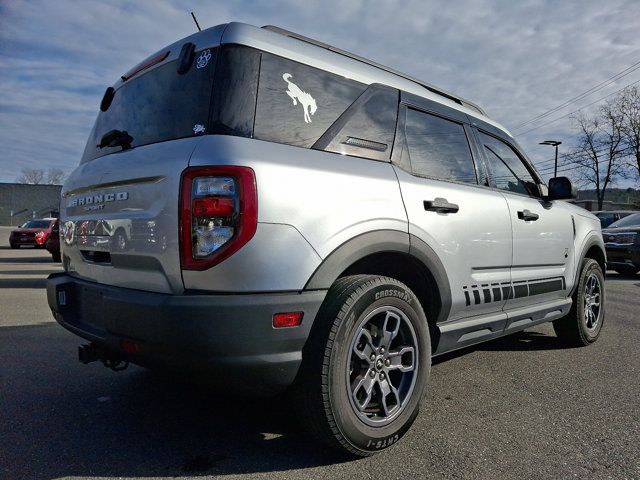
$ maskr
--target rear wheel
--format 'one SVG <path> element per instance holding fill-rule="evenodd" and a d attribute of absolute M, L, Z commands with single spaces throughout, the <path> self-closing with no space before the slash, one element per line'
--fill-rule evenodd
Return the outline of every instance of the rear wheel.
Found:
<path fill-rule="evenodd" d="M 11 249 L 17 249 L 21 246 L 16 244 L 11 243 L 10 244 Z"/>
<path fill-rule="evenodd" d="M 55 262 L 61 262 L 61 255 L 58 251 L 57 253 L 52 253 L 52 261 Z"/>
<path fill-rule="evenodd" d="M 554 329 L 561 342 L 568 346 L 586 346 L 596 341 L 601 331 L 605 315 L 605 300 L 604 277 L 601 267 L 595 260 L 587 258 L 582 262 L 582 268 L 573 297 L 573 304 L 568 315 L 553 322 Z"/>
<path fill-rule="evenodd" d="M 429 330 L 424 312 L 416 297 L 408 287 L 395 279 L 369 275 L 356 275 L 339 279 L 330 290 L 314 324 L 312 332 L 303 353 L 303 364 L 294 388 L 305 423 L 314 435 L 324 443 L 360 456 L 366 456 L 393 445 L 407 432 L 417 415 L 429 376 L 431 355 Z"/>

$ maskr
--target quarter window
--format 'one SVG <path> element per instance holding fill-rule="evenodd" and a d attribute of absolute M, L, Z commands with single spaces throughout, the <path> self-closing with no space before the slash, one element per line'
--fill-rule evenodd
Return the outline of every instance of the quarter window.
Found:
<path fill-rule="evenodd" d="M 312 148 L 348 155 L 363 157 L 378 160 L 389 160 L 395 133 L 398 105 L 398 90 L 379 85 L 371 85 L 323 135 Z"/>
<path fill-rule="evenodd" d="M 263 52 L 260 73 L 254 131 L 254 138 L 308 148 L 312 146 L 365 89 L 365 85 L 338 75 Z"/>
<path fill-rule="evenodd" d="M 405 127 L 406 140 L 411 166 L 413 173 L 444 180 L 477 183 L 477 178 L 469 144 L 463 125 L 437 116 L 411 109 L 407 109 Z"/>
<path fill-rule="evenodd" d="M 491 176 L 497 188 L 519 194 L 538 196 L 536 183 L 528 170 L 514 149 L 502 141 L 496 138 L 480 132 L 480 139 L 483 145 L 489 165 Z"/>

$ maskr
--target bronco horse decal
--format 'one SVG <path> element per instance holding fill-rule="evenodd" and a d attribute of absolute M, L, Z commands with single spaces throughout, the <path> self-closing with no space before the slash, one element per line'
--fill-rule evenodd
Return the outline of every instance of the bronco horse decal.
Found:
<path fill-rule="evenodd" d="M 294 106 L 299 102 L 303 108 L 304 114 L 304 119 L 305 123 L 312 123 L 310 115 L 314 115 L 317 109 L 317 106 L 314 98 L 309 93 L 305 92 L 294 83 L 289 80 L 292 76 L 291 74 L 285 73 L 282 77 L 284 81 L 289 85 L 286 93 L 293 101 Z"/>

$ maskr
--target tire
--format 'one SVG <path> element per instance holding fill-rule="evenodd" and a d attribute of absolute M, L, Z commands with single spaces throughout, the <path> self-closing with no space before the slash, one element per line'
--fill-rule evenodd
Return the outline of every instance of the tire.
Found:
<path fill-rule="evenodd" d="M 20 248 L 20 245 L 11 243 L 10 245 L 11 249 L 16 249 Z"/>
<path fill-rule="evenodd" d="M 577 347 L 586 346 L 596 341 L 600 334 L 605 318 L 605 299 L 604 277 L 601 267 L 595 260 L 587 258 L 583 262 L 577 286 L 573 296 L 573 304 L 568 315 L 553 322 L 554 329 L 561 343 L 569 347 Z"/>
<path fill-rule="evenodd" d="M 61 262 L 61 254 L 59 253 L 52 253 L 52 261 L 57 263 Z"/>
<path fill-rule="evenodd" d="M 630 266 L 626 268 L 622 267 L 620 267 L 615 269 L 616 272 L 621 275 L 633 275 L 637 274 L 640 270 L 640 269 Z"/>
<path fill-rule="evenodd" d="M 317 439 L 330 446 L 357 456 L 367 456 L 395 444 L 408 430 L 417 416 L 429 377 L 431 362 L 431 348 L 428 324 L 423 310 L 417 298 L 409 288 L 395 279 L 370 275 L 356 275 L 339 279 L 330 289 L 317 317 L 303 352 L 303 362 L 293 389 L 302 422 Z"/>

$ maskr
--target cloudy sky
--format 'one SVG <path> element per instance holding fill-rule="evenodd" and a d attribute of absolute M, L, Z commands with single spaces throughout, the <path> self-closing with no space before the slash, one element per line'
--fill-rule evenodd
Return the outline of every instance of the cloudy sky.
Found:
<path fill-rule="evenodd" d="M 39 168 L 59 167 L 68 174 L 78 163 L 105 88 L 145 56 L 195 31 L 189 12 L 194 10 L 203 28 L 234 20 L 258 25 L 275 24 L 383 63 L 480 103 L 491 117 L 507 127 L 546 174 L 553 149 L 537 145 L 546 138 L 562 140 L 561 152 L 575 141 L 569 114 L 586 105 L 587 112 L 597 107 L 600 99 L 630 84 L 640 84 L 640 1 L 632 0 L 555 1 L 551 0 L 435 1 L 419 0 L 385 1 L 343 0 L 303 1 L 297 0 L 245 1 L 150 1 L 38 1 L 1 0 L 0 13 L 0 181 L 14 181 L 22 167 Z M 519 126 L 627 69 L 627 75 L 538 121 Z"/>

